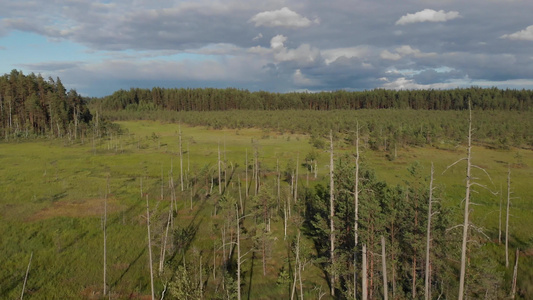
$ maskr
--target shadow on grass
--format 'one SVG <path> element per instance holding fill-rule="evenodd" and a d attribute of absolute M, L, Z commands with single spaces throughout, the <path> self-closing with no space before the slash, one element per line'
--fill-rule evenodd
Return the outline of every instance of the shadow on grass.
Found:
<path fill-rule="evenodd" d="M 115 282 L 111 285 L 109 286 L 117 286 L 117 285 L 128 272 L 131 268 L 132 266 L 136 264 L 136 263 L 140 258 L 146 252 L 146 248 L 142 248 L 142 249 L 138 255 L 132 262 L 128 264 L 128 266 Z"/>

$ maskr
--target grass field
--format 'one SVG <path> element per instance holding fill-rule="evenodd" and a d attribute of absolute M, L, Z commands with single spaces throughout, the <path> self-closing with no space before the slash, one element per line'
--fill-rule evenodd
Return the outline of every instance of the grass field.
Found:
<path fill-rule="evenodd" d="M 19 297 L 31 252 L 33 256 L 25 297 L 30 299 L 101 298 L 103 286 L 103 221 L 104 201 L 107 197 L 108 222 L 107 227 L 107 281 L 112 298 L 148 299 L 150 287 L 145 215 L 146 203 L 141 194 L 141 180 L 144 194 L 148 195 L 152 212 L 154 251 L 157 260 L 162 229 L 169 203 L 168 181 L 170 169 L 177 184 L 180 171 L 179 146 L 179 133 L 181 129 L 183 151 L 183 171 L 190 176 L 206 169 L 209 174 L 216 173 L 219 146 L 225 162 L 243 179 L 246 154 L 251 161 L 254 149 L 258 150 L 263 174 L 274 174 L 277 161 L 283 169 L 298 156 L 300 162 L 312 149 L 308 136 L 301 134 L 280 134 L 258 129 L 218 130 L 149 121 L 118 122 L 125 132 L 121 135 L 94 141 L 90 139 L 72 144 L 62 140 L 33 140 L 0 144 L 0 246 L 3 254 L 0 258 L 0 298 L 11 299 Z M 482 172 L 475 171 L 480 182 L 491 190 L 506 193 L 507 170 L 510 165 L 513 196 L 511 209 L 510 230 L 511 254 L 517 246 L 525 257 L 519 263 L 519 287 L 533 295 L 533 234 L 533 194 L 530 187 L 533 176 L 533 150 L 492 150 L 477 146 L 473 150 L 473 162 L 487 171 L 490 179 Z M 464 196 L 465 164 L 459 164 L 443 173 L 447 166 L 465 156 L 465 149 L 443 145 L 438 148 L 417 148 L 399 149 L 394 160 L 385 153 L 362 149 L 363 161 L 376 172 L 378 178 L 392 185 L 402 183 L 407 174 L 407 167 L 415 161 L 420 162 L 428 174 L 431 162 L 435 164 L 436 183 L 442 191 L 441 202 L 452 210 L 457 223 L 461 222 L 461 201 Z M 221 236 L 213 227 L 225 219 L 222 214 L 215 215 L 213 204 L 215 197 L 202 197 L 207 191 L 193 197 L 186 191 L 178 194 L 179 209 L 176 221 L 180 229 L 193 228 L 195 233 L 183 251 L 198 252 L 205 261 L 212 262 L 214 242 Z M 287 257 L 289 242 L 283 240 L 283 223 L 275 219 L 272 225 L 273 238 L 277 240 L 272 249 L 267 276 L 263 276 L 261 261 L 250 253 L 243 267 L 243 294 L 250 299 L 272 299 L 287 298 L 290 286 L 275 284 L 281 269 L 288 268 Z M 480 188 L 473 196 L 472 222 L 483 229 L 490 239 L 488 249 L 504 263 L 503 246 L 494 246 L 498 239 L 498 223 L 500 197 Z M 319 292 L 328 292 L 323 272 L 311 264 L 303 274 L 307 298 L 316 298 Z M 327 181 L 328 153 L 319 149 L 318 178 L 309 177 L 309 185 Z M 156 294 L 160 295 L 171 275 L 165 273 L 156 276 Z M 353 152 L 353 147 L 338 140 L 335 145 L 338 155 Z M 307 170 L 300 165 L 299 174 L 301 184 L 307 186 Z M 173 267 L 182 261 L 183 255 L 179 253 L 167 263 Z M 215 294 L 222 292 L 208 280 L 207 293 Z M 228 183 L 228 188 L 237 189 L 236 177 Z M 512 270 L 501 267 L 501 271 L 509 279 Z M 220 260 L 221 250 L 215 249 L 215 261 Z M 252 246 L 248 240 L 243 246 L 246 250 Z M 160 191 L 163 183 L 163 199 Z"/>

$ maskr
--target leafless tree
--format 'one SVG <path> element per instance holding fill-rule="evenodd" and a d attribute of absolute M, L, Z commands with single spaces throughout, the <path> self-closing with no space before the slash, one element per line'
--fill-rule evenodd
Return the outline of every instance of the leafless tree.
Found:
<path fill-rule="evenodd" d="M 33 255 L 33 253 L 32 251 L 30 257 L 26 272 L 23 284 L 22 292 L 21 293 L 21 297 L 20 299 L 22 300 L 24 295 L 26 285 L 30 269 L 32 259 Z M 105 283 L 104 284 L 105 286 Z"/>
<path fill-rule="evenodd" d="M 151 300 L 155 299 L 154 296 L 154 287 L 153 272 L 152 253 L 151 240 L 150 221 L 150 217 L 149 204 L 148 195 L 146 195 L 146 207 L 147 213 L 146 217 L 147 221 L 147 234 L 148 242 L 149 262 L 150 273 L 151 291 Z"/>
<path fill-rule="evenodd" d="M 330 284 L 330 292 L 332 296 L 335 296 L 335 277 L 336 275 L 334 270 L 335 268 L 335 254 L 334 256 L 335 248 L 335 232 L 334 219 L 335 213 L 334 198 L 335 200 L 334 193 L 335 192 L 334 185 L 334 162 L 333 143 L 333 139 L 332 130 L 330 130 L 330 261 L 331 265 Z"/>
<path fill-rule="evenodd" d="M 427 218 L 426 246 L 426 253 L 425 276 L 425 300 L 431 299 L 430 278 L 430 257 L 431 235 L 431 219 L 433 214 L 432 209 L 433 196 L 434 166 L 432 162 L 431 167 L 430 181 L 429 188 L 428 213 Z"/>
<path fill-rule="evenodd" d="M 508 241 L 509 239 L 509 213 L 510 209 L 511 189 L 511 173 L 510 166 L 508 166 L 507 187 L 507 202 L 506 219 L 505 240 L 505 251 L 506 265 L 506 269 L 509 265 Z"/>
<path fill-rule="evenodd" d="M 519 250 L 517 247 L 515 257 L 515 264 L 513 272 L 512 287 L 511 295 L 511 299 L 515 299 L 516 294 L 517 276 L 518 267 L 519 255 Z"/>

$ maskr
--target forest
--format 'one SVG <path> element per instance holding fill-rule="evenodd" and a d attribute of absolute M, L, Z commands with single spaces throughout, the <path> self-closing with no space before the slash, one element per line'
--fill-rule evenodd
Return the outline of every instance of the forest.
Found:
<path fill-rule="evenodd" d="M 67 91 L 58 76 L 55 81 L 50 77 L 47 81 L 40 75 L 31 74 L 26 76 L 20 71 L 12 70 L 10 74 L 4 74 L 0 79 L 0 121 L 2 129 L 2 136 L 7 139 L 11 136 L 29 136 L 46 135 L 58 137 L 66 136 L 76 139 L 79 132 L 85 131 L 88 123 L 93 118 L 86 105 L 86 101 L 74 90 Z"/>
<path fill-rule="evenodd" d="M 467 110 L 470 102 L 473 109 L 492 110 L 509 110 L 530 111 L 533 107 L 533 91 L 475 87 L 444 90 L 390 90 L 378 89 L 367 91 L 338 91 L 310 93 L 306 92 L 274 93 L 263 91 L 252 92 L 233 88 L 221 89 L 207 88 L 187 89 L 163 88 L 155 87 L 151 89 L 132 88 L 128 91 L 120 90 L 107 97 L 96 99 L 101 109 L 106 110 L 117 110 L 142 111 L 158 109 L 176 111 L 219 111 L 248 109 L 249 110 L 284 110 L 288 109 L 325 110 L 382 109 L 448 110 Z"/>
<path fill-rule="evenodd" d="M 83 98 L 73 90 L 66 92 L 59 78 L 44 80 L 41 76 L 14 71 L 0 78 L 1 125 L 0 191 L 2 195 L 0 221 L 1 247 L 0 298 L 147 299 L 298 299 L 529 299 L 533 294 L 532 194 L 528 189 L 533 175 L 533 115 L 530 91 L 473 88 L 452 90 L 295 93 L 282 94 L 231 89 L 133 89 L 97 99 Z"/>

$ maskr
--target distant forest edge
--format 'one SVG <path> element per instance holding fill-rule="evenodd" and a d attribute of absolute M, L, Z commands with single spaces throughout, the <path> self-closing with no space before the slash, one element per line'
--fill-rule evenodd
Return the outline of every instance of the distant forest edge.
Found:
<path fill-rule="evenodd" d="M 394 90 L 376 89 L 368 91 L 346 91 L 342 90 L 316 93 L 304 92 L 274 93 L 263 91 L 252 92 L 233 88 L 220 89 L 208 88 L 184 89 L 155 87 L 151 89 L 132 88 L 128 90 L 119 90 L 109 96 L 93 100 L 100 109 L 116 111 L 121 110 L 136 111 L 159 110 L 184 111 L 215 111 L 238 110 L 345 110 L 368 109 L 404 109 L 427 110 L 468 110 L 468 104 L 471 100 L 473 109 L 492 110 L 511 110 L 526 111 L 533 110 L 533 90 L 521 90 L 473 87 L 444 90 Z"/>

